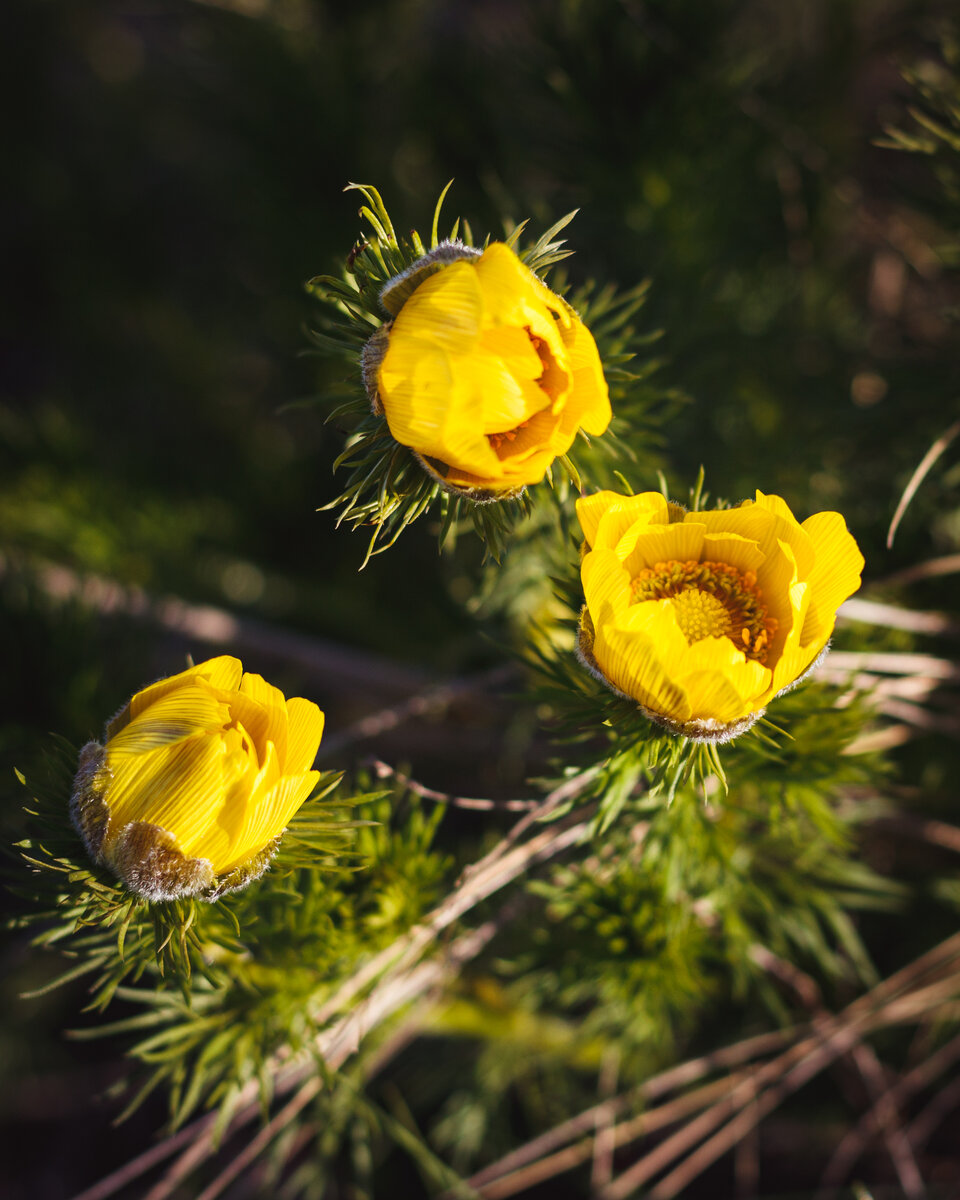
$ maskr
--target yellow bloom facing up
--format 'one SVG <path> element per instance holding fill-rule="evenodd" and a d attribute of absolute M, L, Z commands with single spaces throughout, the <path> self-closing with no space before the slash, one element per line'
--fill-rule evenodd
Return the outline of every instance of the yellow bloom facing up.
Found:
<path fill-rule="evenodd" d="M 106 728 L 105 746 L 92 741 L 82 749 L 71 801 L 71 815 L 93 859 L 110 867 L 130 890 L 156 902 L 198 894 L 209 899 L 244 885 L 264 872 L 288 823 L 315 786 L 320 774 L 311 769 L 322 736 L 324 716 L 315 704 L 302 698 L 287 699 L 257 674 L 243 674 L 240 660 L 224 656 L 210 660 L 139 691 Z"/>
<path fill-rule="evenodd" d="M 384 288 L 380 301 L 396 316 L 369 341 L 363 357 L 364 375 L 375 409 L 385 414 L 393 438 L 416 453 L 427 470 L 446 487 L 479 501 L 501 499 L 541 480 L 554 459 L 568 451 L 579 429 L 599 436 L 612 418 L 607 388 L 594 339 L 570 306 L 541 282 L 504 243 L 492 243 L 482 254 L 458 243 L 444 243 Z"/>
<path fill-rule="evenodd" d="M 727 741 L 757 721 L 772 698 L 792 686 L 815 665 L 828 645 L 838 606 L 858 588 L 864 560 L 841 515 L 821 512 L 799 524 L 782 498 L 757 492 L 756 499 L 727 510 L 687 512 L 653 492 L 628 497 L 605 491 L 579 500 L 578 515 L 589 549 L 581 562 L 585 602 L 580 629 L 580 655 L 585 664 L 614 691 L 637 702 L 644 714 L 672 732 L 703 741 Z"/>

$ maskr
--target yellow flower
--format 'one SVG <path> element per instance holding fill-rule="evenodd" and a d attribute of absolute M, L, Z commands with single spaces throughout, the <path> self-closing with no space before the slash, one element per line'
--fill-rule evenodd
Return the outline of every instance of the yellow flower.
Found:
<path fill-rule="evenodd" d="M 414 450 L 428 470 L 447 487 L 481 500 L 503 498 L 541 480 L 556 456 L 567 453 L 579 429 L 599 436 L 608 426 L 612 411 L 595 341 L 571 307 L 542 283 L 504 243 L 493 243 L 481 254 L 457 243 L 445 243 L 384 289 L 382 303 L 398 315 L 371 340 L 364 355 L 364 374 L 376 409 L 384 412 L 393 438 Z"/>
<path fill-rule="evenodd" d="M 830 512 L 816 514 L 799 524 L 782 498 L 757 492 L 756 499 L 727 510 L 687 512 L 653 492 L 628 497 L 605 491 L 579 500 L 578 515 L 589 549 L 581 564 L 586 605 L 581 619 L 580 654 L 587 666 L 615 691 L 637 702 L 644 714 L 673 732 L 706 741 L 727 741 L 751 726 L 771 699 L 797 682 L 818 660 L 832 635 L 837 607 L 858 588 L 864 560 L 841 515 Z"/>
<path fill-rule="evenodd" d="M 311 769 L 322 736 L 324 716 L 315 704 L 302 698 L 287 699 L 257 674 L 243 674 L 240 660 L 225 656 L 209 660 L 139 691 L 107 726 L 105 745 L 91 741 L 82 750 L 71 802 L 72 819 L 94 860 L 110 867 L 130 890 L 154 901 L 193 895 L 213 898 L 262 875 L 275 851 L 285 827 L 315 786 L 320 774 Z"/>

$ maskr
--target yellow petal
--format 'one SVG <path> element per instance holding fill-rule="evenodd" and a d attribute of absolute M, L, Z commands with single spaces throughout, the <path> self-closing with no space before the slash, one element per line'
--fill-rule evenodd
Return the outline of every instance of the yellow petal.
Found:
<path fill-rule="evenodd" d="M 230 707 L 218 698 L 215 693 L 193 680 L 188 680 L 158 698 L 143 711 L 131 719 L 108 743 L 109 751 L 131 755 L 142 754 L 179 741 L 200 732 L 217 732 L 230 722 Z"/>
<path fill-rule="evenodd" d="M 813 545 L 808 535 L 792 518 L 788 520 L 767 504 L 747 502 L 735 509 L 706 511 L 688 514 L 686 520 L 705 524 L 709 533 L 728 532 L 736 533 L 757 543 L 764 554 L 769 555 L 775 550 L 780 540 L 786 541 L 791 547 L 797 561 L 800 578 L 804 578 L 812 566 L 814 559 Z M 764 501 L 780 498 L 763 497 Z"/>
<path fill-rule="evenodd" d="M 609 491 L 603 491 L 582 497 L 576 503 L 577 516 L 587 542 L 592 548 L 600 544 L 613 550 L 625 531 L 640 517 L 667 512 L 666 502 L 660 493 L 650 492 L 629 496 Z M 603 538 L 600 537 L 600 524 L 606 516 L 610 518 L 604 525 Z"/>
<path fill-rule="evenodd" d="M 720 562 L 734 567 L 743 573 L 750 571 L 756 572 L 764 561 L 764 556 L 757 543 L 734 533 L 709 533 L 704 536 L 702 555 L 703 561 Z"/>
<path fill-rule="evenodd" d="M 789 524 L 795 526 L 799 524 L 789 506 L 780 496 L 773 494 L 766 494 L 757 488 L 754 501 L 757 506 L 773 513 Z"/>
<path fill-rule="evenodd" d="M 599 548 L 592 551 L 585 556 L 581 565 L 581 570 L 585 599 L 596 626 L 613 619 L 613 614 L 627 609 L 632 604 L 631 580 L 618 558 L 609 549 Z"/>
<path fill-rule="evenodd" d="M 396 355 L 396 348 L 415 340 L 448 355 L 464 354 L 474 348 L 480 335 L 483 309 L 483 299 L 478 278 L 472 263 L 462 260 L 446 267 L 421 283 L 406 301 L 391 327 L 387 352 L 381 367 L 381 375 L 389 374 L 391 359 Z"/>
<path fill-rule="evenodd" d="M 686 643 L 677 627 L 668 601 L 652 601 L 634 605 L 625 613 L 618 614 L 616 621 L 596 626 L 593 653 L 605 677 L 621 692 L 632 697 L 651 710 L 678 722 L 687 721 L 690 711 L 686 695 L 675 679 L 668 664 L 675 662 L 682 651 L 676 640 Z"/>
<path fill-rule="evenodd" d="M 703 525 L 684 522 L 670 524 L 650 524 L 639 529 L 633 548 L 623 563 L 633 579 L 644 569 L 665 561 L 700 561 L 704 540 L 705 530 Z"/>
<path fill-rule="evenodd" d="M 794 682 L 807 670 L 823 648 L 825 641 L 819 644 L 802 645 L 799 638 L 788 643 L 773 672 L 771 685 L 766 698 L 771 698 Z"/>
<path fill-rule="evenodd" d="M 111 833 L 118 833 L 127 823 L 142 820 L 165 829 L 173 836 L 184 853 L 192 853 L 192 848 L 216 818 L 223 801 L 223 768 L 224 746 L 220 735 L 199 733 L 182 741 L 144 753 L 128 753 L 116 738 L 107 748 L 107 764 L 112 776 L 106 797 L 111 816 Z"/>
<path fill-rule="evenodd" d="M 807 619 L 811 622 L 811 629 L 805 629 L 801 641 L 808 641 L 824 633 L 824 640 L 832 629 L 835 614 L 840 605 L 860 587 L 864 559 L 842 516 L 834 512 L 823 512 L 810 517 L 803 524 L 803 528 L 811 538 L 815 549 L 815 562 L 807 577 L 812 591 L 811 606 Z"/>
<path fill-rule="evenodd" d="M 285 698 L 280 690 L 266 682 L 262 676 L 249 672 L 243 676 L 239 692 L 232 698 L 231 709 L 237 719 L 243 723 L 254 739 L 261 764 L 266 758 L 268 743 L 272 742 L 276 748 L 279 764 L 286 762 L 288 734 L 288 716 Z"/>
<path fill-rule="evenodd" d="M 248 810 L 243 826 L 235 843 L 230 849 L 229 854 L 219 861 L 213 860 L 214 871 L 218 874 L 223 874 L 241 865 L 283 832 L 289 822 L 310 794 L 319 778 L 319 772 L 312 771 L 283 777 Z"/>
<path fill-rule="evenodd" d="M 510 248 L 502 243 L 491 243 L 481 257 L 472 263 L 483 297 L 485 324 L 529 328 L 533 334 L 545 340 L 558 361 L 566 361 L 565 348 L 557 322 L 569 323 L 568 311 L 559 300 L 519 259 Z M 551 316 L 552 311 L 557 313 L 557 319 Z"/>
<path fill-rule="evenodd" d="M 786 541 L 778 541 L 776 545 L 766 556 L 757 573 L 757 580 L 763 605 L 768 615 L 776 619 L 777 628 L 768 646 L 767 659 L 771 664 L 776 661 L 792 631 L 799 631 L 799 604 L 807 586 L 798 580 L 798 568 L 792 547 Z"/>
<path fill-rule="evenodd" d="M 690 646 L 679 682 L 687 694 L 693 719 L 711 718 L 723 722 L 731 722 L 762 706 L 754 701 L 769 685 L 771 672 L 756 661 L 748 660 L 729 638 L 716 638 L 709 637 L 700 640 Z"/>
<path fill-rule="evenodd" d="M 316 757 L 321 741 L 325 721 L 324 714 L 314 702 L 295 696 L 286 703 L 289 721 L 287 756 L 284 765 L 285 772 L 292 774 L 300 773 L 310 769 Z"/>
<path fill-rule="evenodd" d="M 219 656 L 193 666 L 173 676 L 160 680 L 136 693 L 127 705 L 106 725 L 106 737 L 111 738 L 133 718 L 161 697 L 192 679 L 203 679 L 216 688 L 234 691 L 239 685 L 243 667 L 240 660 L 231 656 Z"/>
<path fill-rule="evenodd" d="M 608 389 L 595 341 L 587 328 L 575 317 L 568 331 L 564 331 L 563 335 L 567 350 L 568 369 L 572 372 L 572 389 L 566 407 L 568 427 L 575 433 L 578 425 L 591 435 L 598 436 L 605 432 L 610 422 L 612 415 Z"/>

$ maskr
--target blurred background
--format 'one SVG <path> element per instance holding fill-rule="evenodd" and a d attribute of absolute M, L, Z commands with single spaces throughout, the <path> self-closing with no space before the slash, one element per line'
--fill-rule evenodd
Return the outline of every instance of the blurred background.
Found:
<path fill-rule="evenodd" d="M 672 487 L 682 495 L 704 462 L 710 492 L 738 500 L 758 487 L 783 495 L 798 514 L 840 509 L 865 552 L 871 592 L 933 610 L 953 603 L 956 576 L 931 575 L 903 590 L 883 582 L 919 561 L 957 553 L 960 467 L 949 451 L 909 509 L 891 552 L 883 544 L 900 493 L 925 451 L 956 417 L 960 372 L 960 207 L 949 161 L 878 146 L 888 127 L 914 128 L 904 67 L 932 86 L 942 81 L 952 5 L 900 0 L 209 0 L 7 0 L 0 90 L 5 169 L 0 387 L 0 625 L 4 839 L 20 835 L 22 798 L 12 772 L 38 760 L 52 730 L 79 745 L 139 686 L 195 657 L 237 647 L 247 666 L 325 707 L 331 734 L 431 684 L 488 670 L 499 659 L 463 605 L 474 585 L 461 564 L 440 558 L 427 520 L 358 575 L 364 543 L 317 510 L 339 491 L 330 468 L 343 440 L 309 401 L 353 385 L 344 366 L 304 355 L 314 314 L 302 284 L 315 273 L 336 272 L 362 229 L 348 180 L 377 185 L 399 229 L 428 227 L 437 193 L 453 177 L 445 212 L 494 233 L 529 215 L 534 235 L 572 208 L 570 280 L 652 284 L 640 325 L 660 331 L 658 385 L 682 395 L 656 449 Z M 106 1047 L 69 1044 L 59 1031 L 76 1019 L 82 991 L 21 1002 L 17 994 L 49 974 L 19 935 L 7 941 L 0 977 L 7 1023 L 0 1039 L 1 1115 L 17 1138 L 0 1167 L 4 1196 L 66 1196 L 144 1145 L 163 1113 L 149 1107 L 118 1135 L 100 1093 L 121 1071 Z M 383 755 L 404 753 L 425 781 L 479 795 L 508 793 L 524 775 L 523 757 L 501 753 L 506 719 L 496 705 L 474 698 L 453 728 L 422 714 L 399 743 L 370 742 Z M 921 738 L 902 750 L 905 773 L 932 795 L 943 795 L 953 759 Z M 911 648 L 911 634 L 863 631 L 858 645 Z M 650 473 L 630 480 L 638 490 L 658 486 Z"/>

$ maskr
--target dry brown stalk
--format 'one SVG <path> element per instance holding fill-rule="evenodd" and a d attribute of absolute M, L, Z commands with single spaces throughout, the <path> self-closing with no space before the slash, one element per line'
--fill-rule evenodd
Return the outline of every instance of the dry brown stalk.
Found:
<path fill-rule="evenodd" d="M 621 1055 L 615 1046 L 609 1046 L 604 1054 L 598 1081 L 598 1093 L 602 1097 L 595 1125 L 591 1171 L 591 1190 L 596 1191 L 612 1179 L 613 1165 L 615 1111 L 610 1101 L 615 1097 Z"/>
<path fill-rule="evenodd" d="M 383 708 L 363 717 L 338 733 L 325 739 L 321 746 L 317 759 L 328 759 L 358 742 L 376 738 L 411 720 L 440 712 L 449 707 L 459 699 L 509 682 L 516 677 L 516 668 L 511 664 L 494 668 L 477 676 L 454 680 L 432 686 L 420 691 L 399 703 Z"/>
<path fill-rule="evenodd" d="M 637 1088 L 612 1100 L 594 1106 L 560 1124 L 477 1172 L 468 1182 L 473 1188 L 481 1188 L 488 1183 L 537 1160 L 594 1128 L 601 1109 L 613 1109 L 615 1116 L 646 1100 L 650 1100 L 697 1081 L 712 1071 L 732 1067 L 783 1047 L 794 1031 L 778 1031 L 756 1036 L 709 1054 L 677 1065 L 653 1077 Z"/>
<path fill-rule="evenodd" d="M 831 651 L 824 663 L 824 668 L 838 671 L 843 670 L 851 671 L 860 670 L 883 674 L 926 676 L 943 680 L 960 680 L 960 663 L 934 655 L 902 652 L 856 651 Z"/>
<path fill-rule="evenodd" d="M 922 1149 L 947 1115 L 960 1105 L 960 1077 L 957 1077 L 937 1093 L 910 1125 L 907 1132 L 912 1144 L 918 1149 Z"/>
<path fill-rule="evenodd" d="M 960 829 L 945 822 L 920 817 L 905 813 L 880 816 L 875 822 L 880 828 L 889 829 L 899 833 L 903 833 L 923 841 L 960 853 Z"/>
<path fill-rule="evenodd" d="M 850 1056 L 874 1102 L 873 1111 L 905 1195 L 910 1200 L 920 1200 L 924 1191 L 923 1181 L 909 1142 L 905 1136 L 895 1102 L 891 1100 L 883 1069 L 874 1051 L 862 1039 L 852 1046 Z M 787 984 L 814 1015 L 814 1028 L 821 1028 L 831 1018 L 824 1005 L 819 987 L 813 979 L 794 965 L 773 954 L 766 947 L 754 946 L 750 956 L 763 968 Z"/>
<path fill-rule="evenodd" d="M 887 1150 L 905 1196 L 910 1200 L 922 1200 L 926 1190 L 923 1179 L 910 1142 L 904 1130 L 893 1088 L 888 1082 L 882 1066 L 874 1051 L 861 1041 L 853 1048 L 851 1055 L 874 1103 L 872 1109 L 876 1126 L 882 1134 Z"/>
<path fill-rule="evenodd" d="M 280 1110 L 232 1160 L 224 1170 L 198 1195 L 197 1200 L 215 1200 L 229 1184 L 254 1162 L 276 1136 L 294 1120 L 322 1089 L 323 1081 L 318 1074 L 306 1081 L 284 1108 Z"/>
<path fill-rule="evenodd" d="M 823 1174 L 819 1196 L 823 1197 L 831 1189 L 842 1183 L 871 1140 L 880 1115 L 876 1103 L 861 1119 L 856 1127 L 847 1134 L 837 1147 Z M 888 1102 L 899 1107 L 915 1093 L 924 1089 L 960 1058 L 960 1034 L 897 1081 L 887 1092 Z M 921 1144 L 915 1135 L 916 1120 L 907 1130 L 905 1136 L 909 1145 L 914 1148 Z"/>
<path fill-rule="evenodd" d="M 592 1134 L 558 1152 L 503 1174 L 478 1187 L 475 1176 L 466 1182 L 468 1186 L 475 1189 L 484 1200 L 502 1200 L 589 1161 L 595 1153 L 596 1135 Z M 617 1148 L 675 1123 L 692 1113 L 701 1110 L 716 1097 L 729 1090 L 731 1083 L 747 1077 L 746 1070 L 735 1075 L 715 1080 L 658 1107 L 646 1110 L 635 1117 L 615 1125 L 611 1132 L 612 1147 Z M 599 1188 L 592 1186 L 592 1192 L 599 1192 Z"/>
<path fill-rule="evenodd" d="M 884 578 L 882 582 L 886 586 L 902 586 L 924 579 L 960 572 L 960 554 L 953 554 L 931 559 L 904 569 Z"/>
<path fill-rule="evenodd" d="M 913 473 L 901 496 L 889 528 L 887 538 L 887 549 L 891 548 L 900 522 L 918 488 L 932 467 L 960 432 L 960 420 L 952 425 L 931 445 Z"/>
<path fill-rule="evenodd" d="M 426 800 L 468 810 L 528 812 L 539 807 L 542 801 L 534 799 L 514 799 L 498 800 L 457 796 L 432 789 L 407 776 L 379 759 L 373 758 L 367 760 L 362 764 L 373 770 L 379 779 L 393 779 L 401 786 Z"/>
<path fill-rule="evenodd" d="M 866 1029 L 883 1023 L 904 992 L 929 975 L 946 971 L 960 954 L 960 934 L 952 936 L 848 1005 L 839 1015 L 819 1023 L 818 1035 L 805 1039 L 752 1073 L 752 1078 L 734 1088 L 727 1097 L 621 1174 L 600 1196 L 600 1200 L 622 1200 L 717 1127 L 721 1127 L 650 1191 L 651 1200 L 671 1200 L 706 1168 L 730 1149 L 784 1100 L 841 1055 L 851 1050 Z M 919 991 L 925 993 L 925 1005 L 913 1005 L 922 1015 L 936 1010 L 940 1003 L 942 987 L 928 984 Z M 960 988 L 960 978 L 956 975 L 946 981 L 953 992 Z"/>
<path fill-rule="evenodd" d="M 960 630 L 960 626 L 955 619 L 945 613 L 921 611 L 891 604 L 868 600 L 857 597 L 843 603 L 837 613 L 838 621 L 854 621 L 928 635 L 956 635 Z"/>

